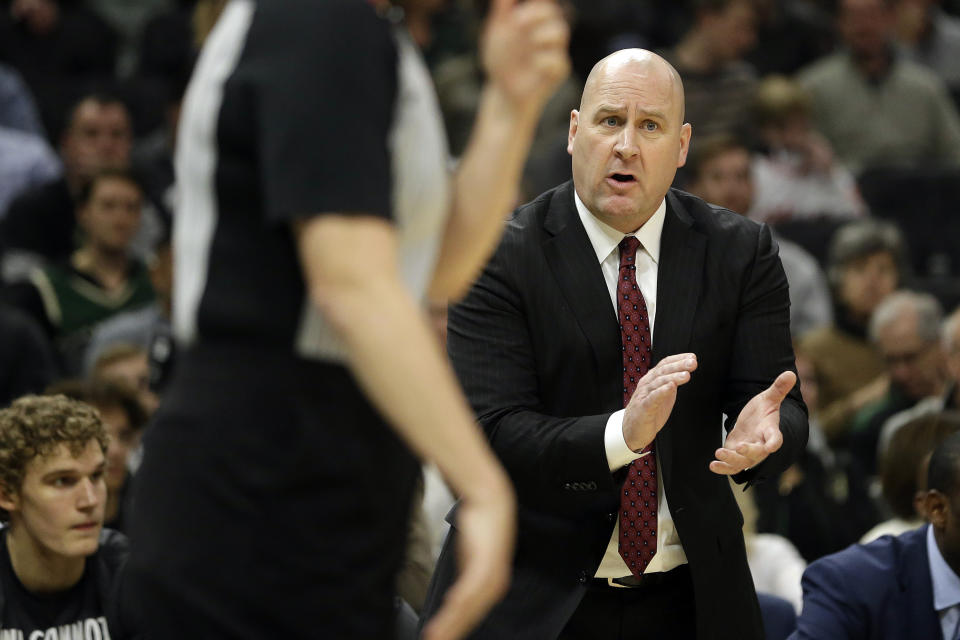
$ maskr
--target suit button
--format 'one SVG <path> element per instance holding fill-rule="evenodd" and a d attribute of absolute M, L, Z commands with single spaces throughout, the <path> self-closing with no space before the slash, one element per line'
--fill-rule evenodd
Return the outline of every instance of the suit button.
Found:
<path fill-rule="evenodd" d="M 565 483 L 564 485 L 564 489 L 567 490 L 571 490 L 572 488 L 570 483 Z"/>
<path fill-rule="evenodd" d="M 588 575 L 586 571 L 581 571 L 578 580 L 580 584 L 586 584 L 588 580 Z"/>

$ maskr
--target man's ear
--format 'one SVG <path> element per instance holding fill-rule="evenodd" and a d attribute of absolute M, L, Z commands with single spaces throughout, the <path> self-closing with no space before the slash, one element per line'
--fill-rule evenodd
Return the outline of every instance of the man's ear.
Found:
<path fill-rule="evenodd" d="M 683 167 L 686 163 L 690 142 L 692 135 L 692 125 L 688 123 L 684 123 L 681 127 L 680 136 L 680 147 L 677 162 L 677 168 Z"/>
<path fill-rule="evenodd" d="M 4 484 L 0 484 L 0 507 L 8 512 L 18 511 L 19 507 L 19 496 L 14 492 L 10 492 Z"/>
<path fill-rule="evenodd" d="M 928 490 L 923 499 L 923 507 L 927 520 L 937 529 L 941 530 L 945 528 L 949 512 L 949 503 L 946 496 L 938 490 Z"/>
<path fill-rule="evenodd" d="M 571 156 L 573 152 L 573 142 L 578 129 L 579 119 L 579 111 L 575 109 L 571 110 L 568 134 L 568 142 L 567 151 Z"/>

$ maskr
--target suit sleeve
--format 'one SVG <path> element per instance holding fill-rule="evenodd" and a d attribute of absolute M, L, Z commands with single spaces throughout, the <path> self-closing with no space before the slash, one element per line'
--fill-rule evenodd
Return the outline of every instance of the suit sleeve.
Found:
<path fill-rule="evenodd" d="M 787 280 L 778 253 L 778 248 L 767 225 L 760 225 L 753 264 L 747 273 L 739 308 L 730 368 L 726 386 L 725 414 L 733 419 L 727 420 L 727 430 L 732 429 L 741 410 L 752 397 L 766 389 L 781 372 L 789 370 L 797 373 L 790 334 L 790 304 Z M 733 477 L 736 482 L 755 484 L 780 473 L 796 460 L 806 445 L 808 434 L 808 413 L 800 395 L 799 380 L 780 406 L 780 427 L 783 437 L 783 446 L 758 466 Z"/>
<path fill-rule="evenodd" d="M 833 558 L 828 557 L 812 564 L 804 573 L 802 580 L 803 598 L 803 608 L 797 622 L 797 631 L 791 636 L 792 640 L 817 640 L 827 638 L 834 640 L 857 640 L 867 637 L 866 618 L 859 613 L 851 598 L 851 587 L 846 584 L 844 579 L 845 571 Z"/>
<path fill-rule="evenodd" d="M 606 503 L 615 492 L 605 453 L 604 432 L 609 413 L 571 417 L 557 417 L 545 414 L 543 407 L 552 405 L 543 395 L 550 393 L 539 373 L 535 337 L 529 326 L 539 321 L 530 319 L 529 298 L 523 294 L 516 274 L 521 273 L 527 281 L 537 282 L 529 264 L 521 264 L 521 251 L 510 237 L 505 237 L 493 258 L 466 298 L 450 310 L 448 329 L 448 350 L 456 372 L 493 447 L 514 482 L 521 504 L 541 511 L 575 516 L 589 511 L 608 510 Z"/>

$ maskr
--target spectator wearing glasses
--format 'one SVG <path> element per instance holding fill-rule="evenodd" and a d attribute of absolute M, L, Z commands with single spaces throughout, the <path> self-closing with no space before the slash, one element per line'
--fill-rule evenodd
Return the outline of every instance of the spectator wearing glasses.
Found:
<path fill-rule="evenodd" d="M 931 294 L 905 290 L 890 295 L 875 310 L 869 325 L 869 336 L 884 361 L 889 384 L 887 392 L 879 399 L 860 410 L 852 423 L 850 441 L 852 453 L 857 456 L 867 471 L 872 474 L 877 468 L 877 445 L 884 423 L 895 414 L 912 407 L 925 398 L 942 395 L 946 388 L 947 378 L 946 364 L 940 339 L 940 327 L 943 315 L 941 306 Z"/>
<path fill-rule="evenodd" d="M 912 407 L 893 416 L 883 424 L 878 446 L 878 459 L 882 459 L 891 445 L 894 437 L 902 427 L 914 420 L 931 415 L 937 415 L 944 411 L 954 411 L 960 409 L 960 357 L 960 307 L 945 319 L 941 326 L 940 337 L 948 378 L 944 391 L 940 394 L 928 397 Z"/>

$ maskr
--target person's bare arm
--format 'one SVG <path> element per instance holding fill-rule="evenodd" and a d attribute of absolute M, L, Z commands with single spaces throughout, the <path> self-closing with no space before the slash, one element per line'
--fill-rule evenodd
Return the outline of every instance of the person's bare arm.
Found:
<path fill-rule="evenodd" d="M 428 322 L 398 275 L 395 230 L 388 221 L 373 216 L 327 214 L 302 221 L 294 225 L 302 267 L 310 298 L 346 345 L 348 365 L 369 399 L 418 455 L 435 463 L 462 499 L 460 515 L 460 578 L 423 636 L 431 640 L 454 639 L 469 631 L 504 592 L 508 583 L 515 529 L 515 501 L 511 485 L 475 422 Z"/>
<path fill-rule="evenodd" d="M 453 203 L 429 294 L 434 301 L 461 297 L 492 252 L 500 235 L 504 219 L 516 201 L 519 180 L 543 106 L 570 70 L 567 50 L 569 29 L 555 0 L 532 0 L 522 3 L 515 0 L 494 0 L 484 34 L 481 55 L 488 81 L 483 90 L 473 132 L 454 179 Z"/>

